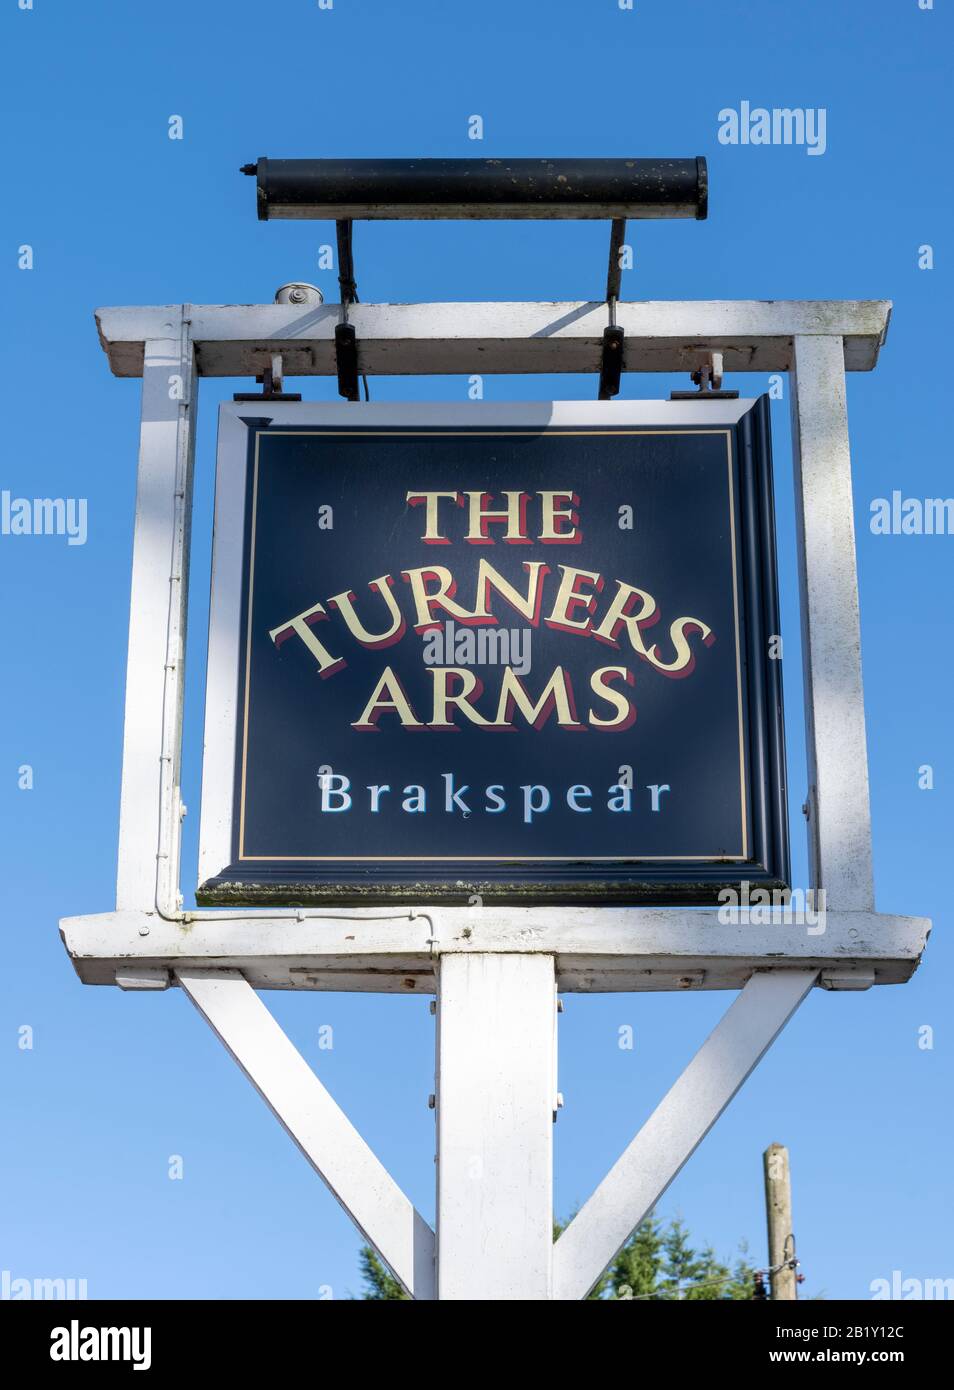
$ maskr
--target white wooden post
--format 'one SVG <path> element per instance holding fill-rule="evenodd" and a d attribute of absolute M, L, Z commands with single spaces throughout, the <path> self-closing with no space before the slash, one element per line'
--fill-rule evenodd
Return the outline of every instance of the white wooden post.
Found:
<path fill-rule="evenodd" d="M 555 1105 L 555 975 L 552 955 L 450 954 L 440 959 L 438 989 L 437 1192 L 438 1298 L 442 1300 L 546 1300 L 551 1297 L 552 1235 L 552 1136 Z"/>
<path fill-rule="evenodd" d="M 182 307 L 168 310 L 161 326 L 169 335 L 144 343 L 141 423 L 126 690 L 117 890 L 117 909 L 155 909 L 171 915 L 178 909 L 180 820 L 179 779 L 189 545 L 197 386 L 194 350 L 187 316 Z"/>
<path fill-rule="evenodd" d="M 874 894 L 867 759 L 860 646 L 860 629 L 843 343 L 841 336 L 795 336 L 792 411 L 801 602 L 809 787 L 809 839 L 813 887 L 825 889 L 829 908 L 840 910 L 874 911 Z"/>

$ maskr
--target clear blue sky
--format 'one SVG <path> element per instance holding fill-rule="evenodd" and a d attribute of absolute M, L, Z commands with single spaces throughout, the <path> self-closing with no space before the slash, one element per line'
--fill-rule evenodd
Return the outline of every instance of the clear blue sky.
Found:
<path fill-rule="evenodd" d="M 237 168 L 259 156 L 707 155 L 712 189 L 708 223 L 630 224 L 637 265 L 624 279 L 624 298 L 893 298 L 895 315 L 878 371 L 849 379 L 878 902 L 881 911 L 933 916 L 936 932 L 913 983 L 851 996 L 815 992 L 661 1204 L 726 1256 L 743 1237 L 765 1262 L 760 1153 L 773 1140 L 791 1147 L 797 1240 L 810 1292 L 864 1299 L 872 1279 L 954 1275 L 950 1236 L 951 1088 L 949 889 L 951 842 L 951 537 L 873 537 L 866 522 L 872 497 L 951 494 L 948 388 L 950 353 L 949 7 L 923 12 L 915 0 L 725 0 L 724 4 L 558 0 L 447 5 L 446 0 L 271 0 L 36 2 L 31 12 L 5 0 L 0 28 L 4 54 L 3 371 L 7 409 L 0 485 L 15 494 L 88 498 L 89 541 L 0 537 L 4 624 L 0 774 L 4 892 L 0 1043 L 3 1129 L 0 1266 L 21 1277 L 87 1277 L 91 1297 L 313 1297 L 358 1292 L 357 1234 L 180 992 L 146 996 L 81 987 L 58 939 L 60 916 L 109 910 L 113 902 L 128 594 L 138 428 L 138 383 L 111 378 L 92 315 L 97 305 L 269 301 L 284 280 L 311 279 L 337 298 L 334 273 L 317 269 L 317 247 L 334 239 L 331 224 L 256 221 L 253 184 Z M 584 1200 L 730 1000 L 718 995 L 569 997 L 561 1026 L 561 1087 L 567 1102 L 556 1129 L 557 1212 Z M 419 1208 L 433 1214 L 432 1023 L 426 1001 L 301 993 L 268 997 L 277 1017 Z M 605 280 L 606 224 L 358 224 L 354 246 L 362 300 L 598 299 Z M 205 382 L 199 424 L 187 752 L 186 892 L 194 881 L 207 565 L 216 404 L 247 383 Z M 799 805 L 805 792 L 787 401 L 774 406 L 795 882 L 807 881 Z M 718 144 L 718 112 L 745 99 L 755 105 L 827 109 L 827 151 Z M 487 400 L 594 398 L 594 378 L 488 378 Z M 376 400 L 463 400 L 464 378 L 373 380 Z M 623 396 L 663 396 L 683 379 L 631 377 Z M 306 380 L 305 398 L 336 399 L 332 381 Z M 936 269 L 918 270 L 918 246 L 934 245 Z M 634 1052 L 616 1047 L 622 1023 L 636 1028 Z M 470 114 L 486 121 L 481 145 L 466 138 Z M 334 1050 L 318 1051 L 319 1025 L 334 1025 Z M 18 270 L 17 247 L 34 247 L 35 269 Z M 935 789 L 918 790 L 917 768 L 933 765 Z M 32 764 L 35 789 L 18 790 L 17 768 Z M 185 139 L 167 139 L 169 116 L 183 116 Z M 184 1157 L 183 1181 L 166 1176 L 172 1154 Z M 35 1032 L 33 1051 L 17 1048 L 22 1024 Z M 934 1027 L 934 1049 L 918 1048 L 920 1026 Z M 765 377 L 730 382 L 756 395 Z"/>

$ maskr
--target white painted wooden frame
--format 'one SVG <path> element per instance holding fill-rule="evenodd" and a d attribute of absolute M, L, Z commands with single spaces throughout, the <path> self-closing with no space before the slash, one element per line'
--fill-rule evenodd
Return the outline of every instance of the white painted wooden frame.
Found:
<path fill-rule="evenodd" d="M 561 988 L 673 986 L 674 981 L 732 988 L 753 961 L 834 963 L 856 979 L 892 983 L 914 970 L 929 927 L 922 919 L 884 919 L 875 913 L 844 370 L 874 367 L 891 310 L 884 302 L 777 302 L 620 304 L 618 318 L 626 330 L 628 370 L 688 368 L 716 347 L 744 369 L 791 370 L 809 774 L 810 888 L 826 890 L 829 927 L 825 934 L 727 925 L 713 912 L 628 908 L 617 921 L 622 948 L 601 959 L 572 938 L 588 929 L 593 914 L 577 908 L 549 909 L 546 929 L 562 963 Z M 373 939 L 345 972 L 338 951 L 288 950 L 288 920 L 328 920 L 328 913 L 182 912 L 179 875 L 181 716 L 196 376 L 253 369 L 281 353 L 285 374 L 333 371 L 331 306 L 187 306 L 103 310 L 97 315 L 101 336 L 115 372 L 143 374 L 143 408 L 125 725 L 116 944 L 133 913 L 144 969 L 170 969 L 189 944 L 198 962 L 207 957 L 216 922 L 243 922 L 255 936 L 243 968 L 274 986 L 322 987 L 380 988 L 362 958 L 382 949 Z M 602 321 L 600 305 L 362 305 L 362 370 L 415 372 L 440 362 L 446 369 L 496 371 L 596 369 Z M 202 873 L 214 872 L 228 832 L 230 769 L 230 691 L 221 683 L 210 689 L 202 836 Z M 102 979 L 102 963 L 117 958 L 102 939 L 100 918 L 69 919 L 63 930 L 83 978 Z M 588 402 L 553 406 L 576 419 L 638 418 L 644 403 Z M 395 953 L 419 980 L 423 969 L 434 979 L 433 961 L 405 940 Z M 740 403 L 669 405 L 670 410 L 732 418 Z M 421 418 L 421 407 L 380 406 L 380 419 Z M 233 639 L 225 620 L 212 623 L 213 656 Z M 697 935 L 698 953 L 668 950 L 679 931 Z M 528 418 L 526 406 L 488 407 L 489 418 Z M 512 909 L 506 919 L 517 931 L 535 920 L 534 909 Z M 212 611 L 232 616 L 217 572 Z M 461 407 L 423 407 L 432 419 L 458 417 Z M 320 407 L 330 419 L 362 408 L 343 403 Z M 271 403 L 268 412 L 278 417 L 314 409 Z M 225 430 L 234 429 L 243 406 L 224 408 Z M 668 959 L 679 969 L 650 973 L 646 961 Z M 361 913 L 338 912 L 330 921 L 360 924 Z M 219 569 L 236 568 L 237 556 L 225 546 Z M 232 505 L 227 489 L 219 489 L 222 509 Z"/>
<path fill-rule="evenodd" d="M 356 329 L 360 366 L 365 374 L 416 375 L 573 372 L 598 373 L 607 309 L 601 302 L 353 304 L 348 317 Z M 709 351 L 722 351 L 726 372 L 791 371 L 797 336 L 822 336 L 841 340 L 846 370 L 872 370 L 886 334 L 891 304 L 881 301 L 645 301 L 617 303 L 617 322 L 625 331 L 624 364 L 625 371 L 685 372 L 698 365 Z M 186 305 L 201 376 L 260 375 L 275 353 L 283 354 L 285 376 L 335 375 L 334 329 L 340 318 L 340 305 Z M 116 376 L 141 376 L 146 342 L 165 337 L 171 310 L 160 307 L 104 308 L 96 314 L 100 338 Z"/>
<path fill-rule="evenodd" d="M 195 351 L 188 318 L 181 306 L 163 313 L 156 325 L 156 336 L 144 345 L 141 429 L 135 522 L 124 731 L 117 892 L 117 909 L 142 909 L 173 918 L 181 906 L 179 863 L 181 802 L 179 794 L 190 534 L 197 386 Z"/>
<path fill-rule="evenodd" d="M 144 377 L 133 571 L 116 912 L 64 919 L 60 930 L 81 980 L 133 989 L 183 988 L 407 1290 L 417 1298 L 581 1298 L 671 1181 L 812 986 L 851 990 L 907 980 L 917 966 L 931 925 L 925 919 L 879 915 L 874 902 L 845 372 L 874 368 L 890 316 L 886 302 L 780 302 L 620 303 L 616 318 L 626 332 L 627 371 L 688 371 L 721 350 L 726 372 L 791 372 L 808 758 L 811 885 L 828 893 L 825 930 L 786 922 L 777 911 L 763 927 L 724 922 L 712 910 L 587 908 L 240 911 L 182 911 L 179 864 L 183 670 L 197 377 L 256 374 L 281 355 L 284 375 L 333 375 L 336 306 L 190 306 L 107 309 L 96 316 L 114 374 Z M 554 990 L 742 989 L 697 1056 L 554 1247 L 548 1231 L 552 1160 L 549 1122 L 556 1105 Z M 254 987 L 438 993 L 438 1227 L 436 1241 L 255 997 Z M 597 372 L 606 306 L 579 304 L 353 305 L 361 370 L 367 374 Z M 211 690 L 202 854 L 216 854 L 225 830 L 213 783 L 231 781 L 226 694 Z M 586 405 L 595 421 L 635 407 L 617 402 Z M 224 620 L 212 640 L 228 641 Z"/>

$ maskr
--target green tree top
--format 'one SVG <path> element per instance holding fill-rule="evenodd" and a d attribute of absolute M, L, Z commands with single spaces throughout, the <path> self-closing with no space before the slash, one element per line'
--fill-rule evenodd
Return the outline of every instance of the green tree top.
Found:
<path fill-rule="evenodd" d="M 744 1243 L 732 1267 L 718 1260 L 708 1244 L 698 1251 L 691 1246 L 689 1232 L 678 1216 L 663 1226 L 652 1213 L 640 1226 L 619 1253 L 588 1298 L 599 1300 L 748 1300 L 754 1298 L 755 1268 L 747 1261 Z M 365 1245 L 359 1254 L 363 1286 L 362 1298 L 368 1300 L 408 1299 L 398 1282 L 371 1248 Z M 563 1227 L 556 1225 L 555 1237 Z"/>

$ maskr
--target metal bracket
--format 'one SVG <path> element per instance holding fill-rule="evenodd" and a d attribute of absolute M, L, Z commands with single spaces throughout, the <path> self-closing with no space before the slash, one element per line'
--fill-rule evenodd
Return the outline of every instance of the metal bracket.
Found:
<path fill-rule="evenodd" d="M 338 220 L 336 224 L 337 246 L 342 316 L 341 321 L 335 328 L 335 354 L 339 396 L 356 403 L 359 399 L 358 360 L 355 328 L 348 321 L 349 304 L 358 302 L 357 289 L 354 273 L 352 245 L 352 220 Z M 365 394 L 368 398 L 367 384 L 365 380 Z"/>
<path fill-rule="evenodd" d="M 263 400 L 293 402 L 300 402 L 302 398 L 300 393 L 283 393 L 283 361 L 281 353 L 272 353 L 270 365 L 263 370 L 262 374 L 256 376 L 255 381 L 264 385 L 261 393 L 233 393 L 233 402 L 247 402 Z"/>
<path fill-rule="evenodd" d="M 673 390 L 670 394 L 670 400 L 715 400 L 738 399 L 740 393 L 736 390 L 722 390 L 723 370 L 723 353 L 719 351 L 712 351 L 707 354 L 702 366 L 691 372 L 690 378 L 697 387 L 696 391 Z"/>
<path fill-rule="evenodd" d="M 606 300 L 609 312 L 609 323 L 603 332 L 598 400 L 610 400 L 619 393 L 623 363 L 624 331 L 616 322 L 616 308 L 619 297 L 621 281 L 620 253 L 625 235 L 626 219 L 621 218 L 612 220 L 606 292 Z"/>
<path fill-rule="evenodd" d="M 620 389 L 623 358 L 624 330 L 613 322 L 604 329 L 603 337 L 598 397 L 601 401 L 610 400 L 617 395 Z M 615 320 L 615 304 L 611 310 L 611 320 Z"/>
<path fill-rule="evenodd" d="M 349 401 L 355 402 L 359 401 L 357 348 L 355 328 L 350 323 L 342 322 L 335 326 L 335 352 L 339 395 Z"/>

